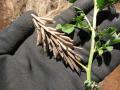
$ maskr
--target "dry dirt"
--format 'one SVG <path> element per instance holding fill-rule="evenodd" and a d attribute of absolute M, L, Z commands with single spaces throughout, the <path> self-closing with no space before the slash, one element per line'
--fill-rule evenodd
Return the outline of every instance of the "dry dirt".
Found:
<path fill-rule="evenodd" d="M 102 88 L 102 90 L 120 90 L 120 64 L 114 71 L 103 80 L 100 84 Z"/>

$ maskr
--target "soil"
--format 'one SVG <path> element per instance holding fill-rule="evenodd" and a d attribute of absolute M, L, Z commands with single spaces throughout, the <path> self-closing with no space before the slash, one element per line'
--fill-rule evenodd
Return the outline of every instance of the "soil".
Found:
<path fill-rule="evenodd" d="M 109 75 L 100 83 L 101 87 L 101 90 L 120 90 L 120 65 Z"/>
<path fill-rule="evenodd" d="M 0 31 L 4 29 L 3 28 L 7 26 L 8 25 L 10 20 L 8 19 L 10 18 L 9 15 L 9 11 L 8 13 L 9 9 L 9 8 L 4 0 L 0 0 Z"/>

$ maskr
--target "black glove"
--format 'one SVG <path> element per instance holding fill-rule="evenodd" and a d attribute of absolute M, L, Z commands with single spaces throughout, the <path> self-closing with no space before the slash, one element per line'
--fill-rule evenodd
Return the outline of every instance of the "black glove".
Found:
<path fill-rule="evenodd" d="M 30 14 L 35 12 L 30 11 L 24 14 L 5 30 L 1 32 L 0 33 L 0 89 L 3 90 L 51 90 L 85 90 L 83 83 L 84 79 L 85 81 L 86 76 L 84 72 L 82 72 L 80 76 L 74 72 L 69 68 L 66 68 L 64 64 L 61 62 L 56 62 L 56 60 L 52 59 L 49 58 L 43 50 L 42 47 L 37 47 L 36 44 L 36 32 L 34 32 L 34 26 L 32 22 L 32 18 Z M 88 13 L 90 9 L 91 10 L 93 6 L 91 3 L 87 3 L 91 0 L 77 0 L 80 2 L 85 2 L 83 3 L 79 3 L 78 7 L 80 7 Z M 61 19 L 63 24 L 64 21 L 66 23 L 65 19 L 63 19 L 62 15 L 66 16 L 67 12 L 67 9 L 65 13 L 64 11 L 60 16 L 58 16 L 56 20 L 61 23 Z M 115 68 L 118 64 L 114 64 L 119 60 L 115 59 L 116 60 L 112 63 L 108 65 L 112 68 Z M 96 70 L 94 70 L 94 68 L 99 69 L 99 67 L 95 59 L 94 64 L 93 70 L 96 74 Z M 88 52 L 87 43 L 84 46 L 86 51 L 84 52 Z M 97 77 L 93 80 L 99 80 L 101 79 L 96 75 L 92 75 Z M 104 68 L 98 71 L 106 70 L 106 67 L 101 67 Z M 87 57 L 88 55 L 89 54 L 83 53 L 83 55 Z M 68 9 L 68 12 L 71 11 L 71 13 L 74 12 L 72 7 L 72 11 Z M 74 15 L 70 18 L 69 18 L 67 22 L 69 22 Z M 113 58 L 120 54 L 118 53 L 117 52 Z M 105 65 L 103 62 L 101 66 Z M 105 76 L 106 72 L 102 74 Z"/>
<path fill-rule="evenodd" d="M 75 7 L 81 8 L 86 14 L 91 10 L 92 10 L 93 6 L 93 0 L 77 0 L 71 7 L 66 10 L 62 12 L 60 12 L 62 13 L 54 18 L 54 19 L 56 22 L 56 24 L 60 23 L 59 24 L 61 23 L 62 24 L 71 22 L 73 18 L 74 18 L 76 14 L 75 9 Z"/>
<path fill-rule="evenodd" d="M 55 60 L 48 57 L 41 46 L 39 47 L 36 46 L 36 32 L 34 32 L 34 26 L 32 22 L 32 18 L 30 14 L 32 13 L 36 14 L 32 11 L 31 11 L 24 14 L 20 17 L 14 22 L 6 29 L 4 31 L 0 32 L 0 89 L 3 90 L 49 90 L 85 90 L 83 82 L 80 77 L 69 68 L 65 67 L 65 66 L 62 62 L 58 62 Z M 85 3 L 84 1 L 84 5 L 81 3 L 80 7 L 82 7 L 88 4 L 87 2 Z M 84 8 L 86 10 L 88 10 L 88 7 Z"/>
<path fill-rule="evenodd" d="M 9 27 L 4 30 L 5 31 L 0 32 L 0 43 L 1 41 L 0 46 L 0 55 L 3 54 L 11 54 L 15 52 L 13 51 L 17 51 L 16 50 L 27 37 L 32 34 L 33 30 L 34 30 L 34 26 L 32 20 L 31 21 L 32 16 L 29 14 L 34 13 L 35 15 L 35 12 L 31 11 L 28 12 L 24 14 L 18 19 L 12 23 Z"/>
<path fill-rule="evenodd" d="M 93 62 L 92 69 L 92 77 L 94 81 L 99 82 L 102 80 L 116 68 L 120 63 L 119 54 L 120 56 L 120 43 L 115 45 L 114 44 L 114 49 L 111 53 L 109 52 L 104 53 L 101 57 L 99 56 L 96 57 Z M 109 10 L 104 10 L 100 12 L 99 11 L 97 18 L 97 22 L 98 30 L 105 30 L 103 29 L 109 27 L 113 27 L 117 28 L 118 31 L 116 32 L 120 32 L 120 13 L 118 12 L 114 13 Z M 86 64 L 88 63 L 88 60 L 90 47 L 91 43 L 90 45 L 91 40 L 90 42 L 90 37 L 89 33 L 83 30 L 77 29 L 75 30 L 77 31 L 75 31 L 73 39 L 74 39 L 74 43 L 77 45 L 79 45 L 83 47 L 83 50 L 80 50 L 79 52 L 84 58 L 83 62 Z M 91 21 L 92 19 L 93 10 L 91 10 L 87 16 Z M 81 73 L 81 78 L 86 74 L 82 73 Z"/>
<path fill-rule="evenodd" d="M 120 54 L 120 50 L 119 52 L 120 46 L 120 44 L 116 44 L 114 48 L 115 48 L 111 53 L 107 52 L 102 55 L 102 57 L 96 57 L 93 63 L 92 72 L 92 77 L 94 81 L 99 82 L 105 78 L 105 76 L 106 76 L 110 73 L 120 64 L 120 59 L 118 57 Z M 74 3 L 72 7 L 71 7 L 67 10 L 60 14 L 59 16 L 55 17 L 56 22 L 64 24 L 64 23 L 68 23 L 72 20 L 75 15 L 74 5 L 82 9 L 90 20 L 91 21 L 92 21 L 93 13 L 93 2 L 92 0 L 88 0 L 80 1 L 82 0 L 77 0 L 76 3 Z M 120 13 L 115 11 L 115 9 L 113 8 L 108 8 L 110 9 L 106 9 L 98 13 L 97 20 L 98 31 L 99 30 L 103 30 L 105 28 L 112 26 L 117 28 L 118 32 L 120 31 Z M 78 51 L 83 58 L 83 63 L 86 64 L 88 63 L 89 52 L 90 48 L 90 37 L 89 33 L 83 30 L 77 29 L 76 29 L 73 36 L 74 44 L 82 46 L 83 48 L 82 50 Z M 85 77 L 85 73 L 83 72 L 82 71 L 80 78 L 81 76 L 81 79 L 85 80 L 84 75 Z"/>

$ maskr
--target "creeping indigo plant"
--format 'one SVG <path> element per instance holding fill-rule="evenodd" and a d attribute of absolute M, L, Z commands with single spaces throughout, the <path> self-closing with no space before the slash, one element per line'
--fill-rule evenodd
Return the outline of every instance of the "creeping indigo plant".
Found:
<path fill-rule="evenodd" d="M 117 31 L 115 27 L 109 27 L 103 30 L 97 31 L 97 24 L 96 26 L 97 18 L 96 19 L 98 12 L 105 8 L 107 6 L 108 6 L 112 5 L 118 1 L 120 0 L 93 0 L 94 2 L 94 7 L 93 20 L 92 25 L 90 22 L 83 11 L 80 9 L 76 7 L 75 8 L 77 14 L 78 12 L 78 16 L 77 16 L 73 19 L 74 23 L 74 24 L 57 25 L 57 29 L 61 29 L 64 32 L 69 34 L 69 33 L 73 32 L 75 27 L 81 28 L 82 29 L 87 30 L 91 32 L 91 46 L 88 62 L 88 66 L 87 64 L 86 68 L 82 67 L 85 69 L 87 77 L 87 79 L 84 83 L 87 90 L 90 90 L 96 88 L 96 90 L 100 89 L 99 88 L 97 84 L 93 81 L 91 79 L 91 70 L 93 59 L 93 57 L 95 52 L 98 52 L 98 55 L 102 55 L 103 53 L 107 51 L 111 52 L 113 50 L 113 46 L 111 45 L 115 44 L 120 43 L 120 33 L 115 32 Z M 68 0 L 71 1 L 76 1 L 74 0 Z"/>
<path fill-rule="evenodd" d="M 97 0 L 97 7 L 101 10 L 107 5 L 111 5 L 117 2 L 119 0 Z"/>
<path fill-rule="evenodd" d="M 73 3 L 77 0 L 67 0 L 71 3 Z"/>

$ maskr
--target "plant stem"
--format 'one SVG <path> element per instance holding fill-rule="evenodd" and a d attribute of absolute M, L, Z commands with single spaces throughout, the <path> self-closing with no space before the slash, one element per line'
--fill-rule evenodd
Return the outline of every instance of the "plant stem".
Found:
<path fill-rule="evenodd" d="M 91 81 L 91 71 L 93 58 L 94 52 L 95 40 L 94 41 L 95 35 L 95 30 L 93 28 L 92 32 L 91 43 L 91 48 L 90 52 L 88 65 L 87 70 L 87 80 Z"/>
<path fill-rule="evenodd" d="M 76 60 L 76 61 L 87 73 L 87 67 L 83 64 Z"/>
<path fill-rule="evenodd" d="M 87 80 L 90 81 L 91 81 L 91 71 L 93 59 L 94 54 L 95 50 L 95 34 L 96 26 L 97 18 L 97 14 L 99 10 L 97 7 L 97 2 L 98 1 L 94 0 L 94 10 L 93 23 L 93 27 L 91 29 L 92 34 L 91 39 L 91 46 L 89 58 L 87 70 Z"/>
<path fill-rule="evenodd" d="M 92 26 L 89 20 L 85 14 L 85 19 L 87 22 L 90 28 L 90 30 L 92 30 Z"/>
<path fill-rule="evenodd" d="M 97 7 L 97 0 L 94 0 L 94 9 L 93 22 L 93 29 L 96 30 L 97 17 L 97 12 L 98 14 L 99 10 Z"/>

